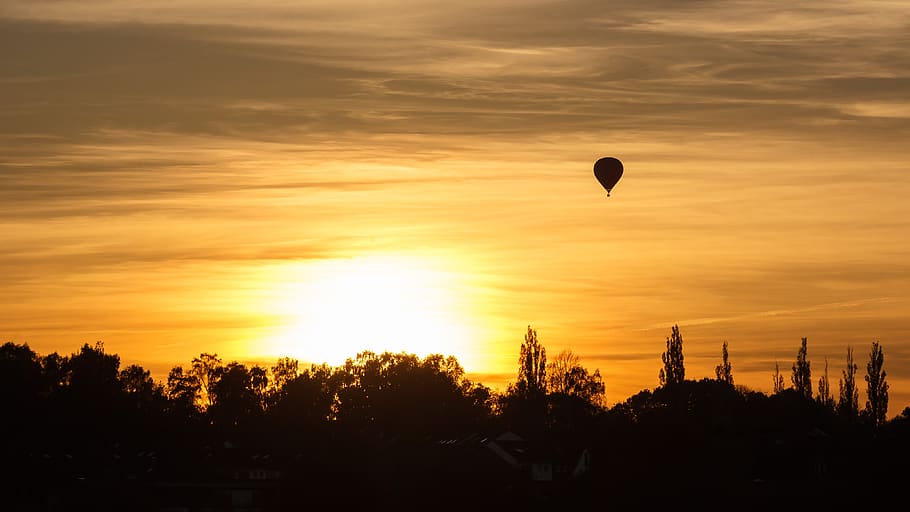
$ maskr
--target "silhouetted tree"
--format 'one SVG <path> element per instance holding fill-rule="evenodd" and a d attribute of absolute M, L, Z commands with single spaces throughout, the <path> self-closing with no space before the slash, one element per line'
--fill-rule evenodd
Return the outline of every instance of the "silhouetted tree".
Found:
<path fill-rule="evenodd" d="M 714 368 L 717 380 L 728 384 L 732 386 L 734 383 L 731 364 L 728 360 L 728 345 L 727 341 L 724 341 L 722 347 L 722 363 Z"/>
<path fill-rule="evenodd" d="M 825 368 L 824 375 L 818 380 L 818 393 L 816 399 L 818 403 L 827 409 L 833 411 L 835 407 L 835 401 L 831 393 L 828 374 L 828 362 L 826 356 L 825 361 Z"/>
<path fill-rule="evenodd" d="M 465 371 L 454 356 L 445 357 L 439 354 L 430 354 L 421 360 L 418 374 L 414 376 L 415 389 L 419 390 L 419 397 L 426 401 L 438 403 L 428 408 L 427 428 L 440 432 L 460 432 L 469 427 L 476 428 L 489 417 L 491 410 L 491 390 L 487 387 L 473 382 L 465 376 Z"/>
<path fill-rule="evenodd" d="M 864 414 L 875 427 L 879 427 L 883 425 L 887 419 L 888 399 L 888 394 L 889 386 L 886 380 L 886 373 L 883 366 L 884 362 L 884 356 L 882 348 L 878 341 L 873 341 L 869 361 L 867 365 L 867 373 L 865 379 L 867 386 L 867 400 L 865 406 Z"/>
<path fill-rule="evenodd" d="M 683 350 L 683 339 L 676 324 L 671 329 L 671 336 L 666 339 L 666 350 L 661 357 L 664 367 L 660 370 L 659 377 L 660 386 L 682 383 L 685 379 L 685 374 Z"/>
<path fill-rule="evenodd" d="M 163 396 L 163 391 L 159 385 L 152 379 L 150 371 L 146 370 L 140 366 L 134 364 L 128 366 L 121 371 L 119 377 L 124 391 L 129 399 L 136 408 L 147 408 Z"/>
<path fill-rule="evenodd" d="M 103 342 L 97 341 L 94 346 L 84 343 L 80 350 L 69 357 L 67 367 L 67 385 L 60 388 L 59 401 L 55 400 L 59 419 L 64 423 L 60 435 L 68 440 L 81 439 L 85 441 L 78 449 L 86 451 L 96 450 L 117 438 L 121 438 L 127 411 L 119 375 L 120 356 L 105 351 Z"/>
<path fill-rule="evenodd" d="M 212 387 L 221 367 L 222 363 L 221 359 L 216 354 L 202 353 L 200 356 L 193 359 L 190 372 L 197 380 L 199 387 L 199 394 L 198 396 L 199 404 L 203 410 L 211 406 L 214 400 L 211 395 L 212 391 Z"/>
<path fill-rule="evenodd" d="M 279 428 L 289 430 L 298 434 L 302 431 L 311 431 L 326 423 L 337 419 L 339 403 L 335 399 L 340 390 L 344 376 L 341 370 L 337 372 L 327 364 L 313 365 L 299 373 L 292 379 L 284 383 L 275 403 L 270 412 Z M 291 372 L 279 372 L 287 377 Z M 360 395 L 354 399 L 363 399 Z"/>
<path fill-rule="evenodd" d="M 807 399 L 812 399 L 812 387 L 810 363 L 807 359 L 807 338 L 803 337 L 801 340 L 801 346 L 798 352 L 796 361 L 792 367 L 791 383 L 798 394 Z"/>
<path fill-rule="evenodd" d="M 58 391 L 64 386 L 68 384 L 69 376 L 69 362 L 67 357 L 61 356 L 55 351 L 40 358 L 41 367 L 45 382 L 48 392 L 52 394 Z"/>
<path fill-rule="evenodd" d="M 93 347 L 86 343 L 82 347 L 79 352 L 72 355 L 68 361 L 68 392 L 77 395 L 79 399 L 103 404 L 106 400 L 110 400 L 119 395 L 122 388 L 119 378 L 119 369 L 120 359 L 118 355 L 105 353 L 103 342 L 99 341 Z M 104 405 L 110 405 L 109 401 Z"/>
<path fill-rule="evenodd" d="M 184 372 L 182 366 L 175 366 L 169 372 L 165 389 L 165 393 L 168 400 L 168 410 L 182 417 L 189 417 L 193 416 L 198 412 L 197 405 L 199 401 L 200 387 L 198 379 L 193 374 Z"/>
<path fill-rule="evenodd" d="M 529 325 L 520 349 L 519 366 L 517 388 L 519 394 L 535 396 L 544 394 L 546 390 L 546 350 L 538 341 L 537 332 Z"/>
<path fill-rule="evenodd" d="M 520 348 L 518 376 L 517 382 L 509 385 L 506 391 L 495 398 L 497 417 L 505 422 L 506 427 L 521 432 L 526 436 L 536 437 L 543 434 L 547 427 L 548 417 L 547 384 L 547 365 L 546 350 L 538 340 L 537 332 L 529 325 Z"/>
<path fill-rule="evenodd" d="M 577 397 L 594 405 L 600 406 L 605 405 L 605 387 L 599 369 L 595 370 L 593 374 L 581 365 L 580 358 L 570 350 L 564 350 L 548 363 L 546 371 L 547 381 L 547 392 L 553 394 L 562 394 Z"/>
<path fill-rule="evenodd" d="M 253 373 L 244 365 L 235 361 L 223 366 L 217 366 L 209 380 L 211 404 L 208 411 L 214 423 L 222 426 L 236 427 L 244 420 L 259 414 L 262 410 L 260 398 L 253 383 Z"/>
<path fill-rule="evenodd" d="M 849 420 L 855 420 L 858 415 L 858 391 L 855 381 L 855 376 L 858 366 L 854 363 L 852 347 L 848 345 L 847 352 L 846 366 L 843 372 L 843 377 L 839 382 L 839 396 L 837 408 L 839 414 Z"/>
<path fill-rule="evenodd" d="M 476 414 L 471 418 L 479 423 L 484 422 L 490 418 L 493 410 L 495 400 L 493 390 L 484 384 L 477 382 L 470 382 L 465 394 L 468 400 L 471 411 Z"/>
<path fill-rule="evenodd" d="M 249 370 L 251 388 L 259 403 L 259 408 L 263 411 L 267 406 L 267 400 L 269 385 L 268 370 L 257 365 L 253 365 Z"/>
<path fill-rule="evenodd" d="M 475 408 L 478 399 L 484 400 L 481 390 L 477 390 L 464 376 L 464 371 L 455 358 L 432 354 L 422 360 L 413 354 L 385 352 L 379 355 L 368 351 L 360 353 L 355 359 L 348 359 L 343 367 L 336 370 L 339 376 L 336 407 L 338 420 L 343 426 L 373 435 L 400 435 L 411 438 L 417 435 L 438 434 L 452 431 L 471 423 L 478 413 L 484 414 Z"/>
<path fill-rule="evenodd" d="M 364 427 L 375 425 L 378 416 L 382 416 L 375 410 L 382 405 L 378 403 L 381 390 L 388 389 L 388 385 L 383 384 L 384 376 L 382 366 L 390 362 L 391 354 L 381 360 L 379 355 L 371 351 L 365 351 L 357 354 L 355 358 L 348 358 L 343 366 L 338 368 L 337 415 L 339 422 L 343 425 L 358 425 Z"/>
<path fill-rule="evenodd" d="M 772 384 L 773 394 L 778 394 L 784 391 L 785 387 L 784 384 L 784 380 L 779 368 L 779 363 L 775 361 L 775 370 L 772 376 Z"/>
<path fill-rule="evenodd" d="M 41 363 L 37 354 L 26 344 L 19 345 L 12 342 L 8 342 L 0 346 L 0 396 L 7 397 L 17 396 L 34 398 L 39 393 L 45 389 Z M 10 403 L 3 400 L 3 404 Z"/>
<path fill-rule="evenodd" d="M 553 358 L 548 361 L 546 370 L 547 380 L 547 391 L 550 393 L 565 393 L 570 386 L 568 378 L 571 373 L 571 369 L 580 365 L 580 358 L 569 349 L 562 351 Z"/>
<path fill-rule="evenodd" d="M 269 394 L 274 397 L 282 395 L 287 384 L 295 379 L 299 373 L 299 364 L 297 360 L 289 357 L 284 357 L 278 359 L 275 365 L 271 367 L 271 372 L 272 376 Z"/>
<path fill-rule="evenodd" d="M 37 422 L 40 404 L 39 400 L 47 388 L 42 372 L 42 368 L 38 355 L 25 344 L 20 345 L 9 342 L 0 347 L 0 414 L 3 418 L 0 422 L 0 444 L 0 449 L 7 440 L 17 439 Z"/>

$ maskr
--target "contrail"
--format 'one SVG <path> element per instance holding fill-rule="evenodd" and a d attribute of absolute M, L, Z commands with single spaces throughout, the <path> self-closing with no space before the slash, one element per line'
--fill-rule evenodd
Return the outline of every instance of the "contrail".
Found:
<path fill-rule="evenodd" d="M 770 310 L 725 317 L 707 317 L 684 320 L 676 322 L 656 324 L 635 329 L 632 331 L 641 331 L 670 328 L 673 325 L 704 325 L 725 322 L 758 318 L 788 315 L 826 310 L 850 308 L 873 303 L 881 303 L 893 301 L 894 297 L 881 297 L 877 298 L 872 298 L 820 304 L 801 308 L 780 309 Z"/>

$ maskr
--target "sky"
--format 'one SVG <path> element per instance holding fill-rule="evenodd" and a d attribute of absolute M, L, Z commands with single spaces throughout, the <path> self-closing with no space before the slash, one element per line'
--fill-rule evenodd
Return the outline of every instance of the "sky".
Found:
<path fill-rule="evenodd" d="M 552 356 L 569 349 L 603 375 L 609 404 L 655 386 L 672 325 L 681 329 L 687 379 L 712 378 L 726 340 L 735 383 L 770 393 L 775 364 L 788 380 L 804 336 L 814 383 L 827 371 L 835 393 L 852 346 L 862 407 L 865 369 L 874 340 L 883 346 L 892 417 L 910 404 L 910 165 L 910 2 L 839 0 L 798 2 L 629 0 L 382 1 L 90 0 L 0 0 L 0 274 L 3 278 L 0 339 L 27 344 L 36 352 L 69 354 L 99 340 L 125 364 L 141 364 L 163 379 L 168 369 L 208 351 L 228 360 L 273 362 L 280 356 L 336 364 L 362 350 L 454 354 L 473 378 L 496 389 L 516 379 L 519 348 L 529 325 Z M 593 162 L 608 155 L 624 163 L 624 175 L 608 199 L 592 173 Z"/>

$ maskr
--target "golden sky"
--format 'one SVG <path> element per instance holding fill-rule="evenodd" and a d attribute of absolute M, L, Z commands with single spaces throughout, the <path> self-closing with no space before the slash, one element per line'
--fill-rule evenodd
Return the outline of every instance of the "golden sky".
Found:
<path fill-rule="evenodd" d="M 272 361 L 283 354 L 317 362 L 353 355 L 361 348 L 452 354 L 480 381 L 495 386 L 515 379 L 518 348 L 529 324 L 552 355 L 569 347 L 603 374 L 610 404 L 655 386 L 671 325 L 681 326 L 687 378 L 711 377 L 727 340 L 736 383 L 769 393 L 775 361 L 787 377 L 805 336 L 814 382 L 827 370 L 835 393 L 849 345 L 854 348 L 862 404 L 870 343 L 882 343 L 894 416 L 910 403 L 910 3 L 900 1 L 720 2 L 563 0 L 430 2 L 426 1 L 0 0 L 0 274 L 3 278 L 0 338 L 67 355 L 86 342 L 104 341 L 107 350 L 160 372 L 209 351 L 231 359 Z M 592 175 L 593 162 L 604 155 L 621 158 L 626 172 L 609 200 Z"/>

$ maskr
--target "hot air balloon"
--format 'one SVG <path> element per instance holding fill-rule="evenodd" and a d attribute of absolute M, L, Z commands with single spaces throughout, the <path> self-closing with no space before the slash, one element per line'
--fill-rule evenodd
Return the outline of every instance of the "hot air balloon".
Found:
<path fill-rule="evenodd" d="M 594 175 L 599 182 L 607 192 L 608 198 L 611 192 L 623 174 L 623 164 L 619 159 L 612 157 L 603 157 L 596 161 L 594 165 Z"/>

